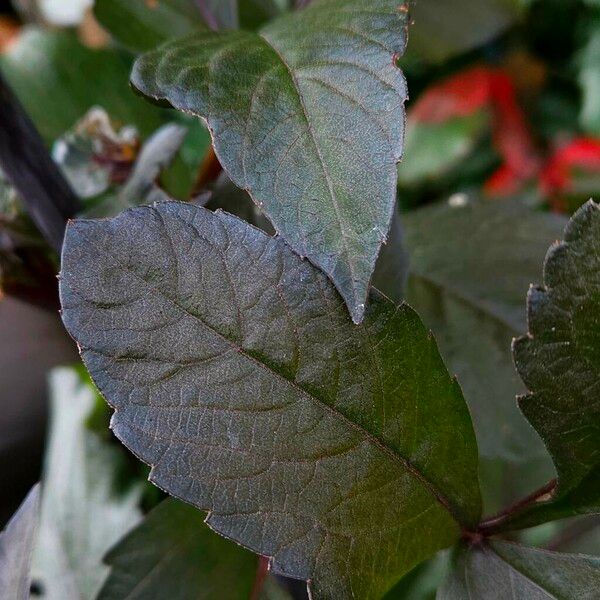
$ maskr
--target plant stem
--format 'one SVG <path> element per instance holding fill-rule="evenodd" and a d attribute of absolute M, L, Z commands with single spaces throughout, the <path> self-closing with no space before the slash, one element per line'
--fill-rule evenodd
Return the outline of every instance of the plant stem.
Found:
<path fill-rule="evenodd" d="M 557 479 L 553 479 L 537 490 L 528 496 L 516 502 L 512 505 L 493 516 L 481 522 L 478 528 L 478 532 L 486 536 L 496 533 L 517 514 L 539 501 L 550 494 L 556 489 L 557 483 Z"/>
<path fill-rule="evenodd" d="M 259 600 L 266 579 L 268 574 L 269 566 L 269 558 L 264 556 L 259 556 L 259 562 L 257 568 L 255 579 L 252 590 L 250 596 L 250 600 Z"/>
<path fill-rule="evenodd" d="M 222 167 L 217 157 L 212 145 L 211 144 L 199 167 L 197 176 L 192 190 L 191 197 L 197 196 L 204 191 L 208 185 L 216 181 L 222 171 Z"/>
<path fill-rule="evenodd" d="M 6 176 L 17 191 L 31 217 L 47 241 L 58 253 L 61 249 L 66 224 L 81 208 L 79 200 L 52 159 L 40 135 L 9 86 L 0 73 L 0 165 Z"/>

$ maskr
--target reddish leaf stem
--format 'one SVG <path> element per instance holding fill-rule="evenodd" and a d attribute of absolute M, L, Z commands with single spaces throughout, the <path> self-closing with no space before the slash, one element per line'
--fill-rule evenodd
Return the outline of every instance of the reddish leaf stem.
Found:
<path fill-rule="evenodd" d="M 528 496 L 516 502 L 512 505 L 493 516 L 481 522 L 478 528 L 478 532 L 484 536 L 488 536 L 498 532 L 508 522 L 517 514 L 539 501 L 550 494 L 556 489 L 557 483 L 557 479 L 553 479 L 537 490 Z"/>
<path fill-rule="evenodd" d="M 191 196 L 194 197 L 203 192 L 209 184 L 215 182 L 222 171 L 222 167 L 217 157 L 212 145 L 211 144 L 199 167 L 197 176 L 193 188 Z"/>
<path fill-rule="evenodd" d="M 249 600 L 258 600 L 261 596 L 262 590 L 266 579 L 268 574 L 269 566 L 269 558 L 264 556 L 259 556 L 259 562 L 257 566 L 255 579 Z"/>

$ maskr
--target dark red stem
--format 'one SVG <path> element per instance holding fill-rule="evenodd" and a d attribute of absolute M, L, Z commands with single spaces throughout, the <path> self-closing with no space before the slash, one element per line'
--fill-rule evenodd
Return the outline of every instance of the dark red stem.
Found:
<path fill-rule="evenodd" d="M 255 580 L 253 586 L 250 596 L 250 600 L 258 600 L 261 596 L 262 590 L 266 579 L 268 574 L 269 566 L 269 558 L 264 556 L 260 556 L 259 561 L 256 572 Z"/>
<path fill-rule="evenodd" d="M 491 535 L 501 530 L 503 525 L 509 522 L 514 516 L 542 499 L 550 494 L 556 489 L 557 483 L 557 479 L 553 479 L 536 491 L 493 516 L 481 522 L 478 528 L 478 532 L 485 536 Z"/>

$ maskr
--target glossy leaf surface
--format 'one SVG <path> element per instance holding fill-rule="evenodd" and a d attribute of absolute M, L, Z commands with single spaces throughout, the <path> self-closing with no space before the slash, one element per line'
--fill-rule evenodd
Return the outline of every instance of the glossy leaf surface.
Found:
<path fill-rule="evenodd" d="M 356 323 L 362 321 L 370 280 L 381 245 L 388 234 L 395 202 L 396 164 L 401 157 L 405 115 L 406 83 L 394 60 L 404 52 L 407 37 L 408 9 L 396 0 L 374 0 L 367 5 L 361 0 L 315 0 L 304 10 L 282 16 L 258 31 L 194 34 L 168 43 L 138 59 L 132 74 L 132 84 L 149 97 L 168 102 L 176 108 L 203 117 L 207 121 L 220 162 L 238 187 L 245 188 L 296 252 L 308 258 L 328 274 L 344 298 Z"/>
<path fill-rule="evenodd" d="M 174 495 L 210 512 L 207 522 L 213 529 L 272 559 L 273 571 L 311 582 L 315 597 L 377 597 L 407 570 L 457 538 L 461 524 L 474 525 L 480 514 L 476 446 L 469 416 L 458 384 L 448 376 L 433 339 L 408 305 L 395 305 L 375 292 L 363 325 L 353 325 L 337 292 L 320 271 L 298 257 L 280 238 L 272 238 L 232 216 L 184 204 L 173 203 L 130 210 L 109 221 L 75 221 L 69 226 L 64 248 L 61 287 L 64 323 L 81 346 L 83 358 L 98 387 L 116 410 L 112 430 L 140 458 L 152 465 L 151 480 Z"/>

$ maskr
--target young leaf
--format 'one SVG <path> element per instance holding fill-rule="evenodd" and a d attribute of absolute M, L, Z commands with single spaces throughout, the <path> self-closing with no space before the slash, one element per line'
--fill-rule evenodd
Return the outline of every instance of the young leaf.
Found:
<path fill-rule="evenodd" d="M 258 553 L 271 557 L 274 572 L 310 581 L 315 597 L 377 597 L 415 564 L 457 539 L 461 524 L 472 527 L 480 516 L 476 445 L 469 415 L 457 382 L 449 377 L 432 338 L 408 305 L 396 306 L 375 291 L 363 325 L 353 326 L 342 300 L 323 273 L 296 255 L 280 238 L 273 238 L 230 215 L 184 204 L 171 203 L 132 209 L 109 221 L 75 221 L 69 226 L 63 253 L 61 288 L 64 324 L 80 345 L 83 358 L 98 387 L 116 410 L 112 424 L 115 433 L 139 458 L 152 465 L 151 480 L 165 491 L 210 512 L 207 521 L 212 528 Z"/>
<path fill-rule="evenodd" d="M 39 517 L 39 485 L 35 485 L 8 524 L 6 528 L 0 535 L 0 597 L 9 600 L 28 600 L 30 596 L 30 568 L 35 538 Z"/>
<path fill-rule="evenodd" d="M 132 74 L 132 84 L 148 96 L 206 119 L 221 163 L 236 185 L 247 190 L 298 255 L 307 257 L 328 274 L 349 306 L 354 322 L 362 321 L 370 280 L 381 245 L 388 232 L 395 204 L 396 164 L 401 156 L 405 115 L 406 83 L 394 61 L 405 51 L 408 15 L 406 5 L 398 6 L 398 0 L 374 0 L 366 6 L 363 0 L 315 0 L 305 9 L 280 17 L 258 31 L 196 34 L 170 42 L 138 59 Z"/>
<path fill-rule="evenodd" d="M 154 48 L 172 38 L 182 36 L 197 30 L 205 30 L 207 26 L 203 22 L 195 0 L 164 0 L 154 3 L 150 3 L 146 0 L 96 0 L 94 7 L 95 16 L 107 31 L 121 44 L 136 53 L 143 52 Z"/>
<path fill-rule="evenodd" d="M 552 600 L 561 599 L 593 600 L 597 597 L 600 586 L 600 558 L 582 555 L 556 553 L 538 549 L 528 548 L 512 543 L 496 540 L 491 540 L 478 545 L 473 545 L 459 552 L 454 569 L 438 592 L 436 600 L 460 600 L 471 599 L 502 600 L 509 598 L 528 600 Z"/>
<path fill-rule="evenodd" d="M 258 562 L 255 556 L 212 532 L 204 522 L 205 515 L 188 505 L 168 498 L 152 511 L 141 524 L 108 553 L 104 561 L 111 566 L 111 572 L 97 600 L 120 600 L 138 598 L 146 600 L 185 600 L 193 596 L 196 600 L 219 598 L 226 600 L 249 598 L 253 588 Z"/>
<path fill-rule="evenodd" d="M 473 417 L 480 453 L 484 496 L 488 512 L 498 510 L 522 497 L 554 476 L 552 463 L 543 444 L 518 410 L 514 398 L 525 390 L 515 371 L 510 348 L 511 340 L 526 328 L 523 297 L 531 282 L 541 278 L 541 266 L 549 245 L 562 235 L 567 219 L 551 214 L 532 210 L 519 201 L 485 202 L 473 200 L 457 207 L 445 202 L 403 215 L 407 248 L 410 256 L 410 274 L 406 298 L 433 331 L 449 370 L 457 375 Z"/>
<path fill-rule="evenodd" d="M 554 461 L 559 478 L 558 487 L 551 501 L 538 503 L 519 522 L 536 521 L 589 512 L 600 512 L 600 407 L 597 402 L 600 380 L 600 206 L 590 201 L 575 214 L 565 230 L 564 241 L 553 246 L 548 253 L 544 267 L 544 287 L 531 287 L 528 297 L 528 335 L 515 341 L 513 348 L 516 366 L 530 393 L 519 399 L 520 408 L 544 441 Z"/>
<path fill-rule="evenodd" d="M 140 493 L 137 488 L 121 494 L 116 490 L 115 467 L 120 457 L 116 448 L 109 446 L 86 428 L 85 423 L 94 406 L 95 396 L 93 390 L 81 382 L 75 369 L 62 368 L 52 371 L 51 378 L 52 421 L 43 479 L 44 483 L 39 536 L 34 555 L 33 568 L 34 578 L 42 589 L 47 600 L 62 600 L 74 598 L 81 600 L 94 600 L 108 573 L 108 568 L 102 564 L 103 555 L 139 520 L 138 502 Z"/>

